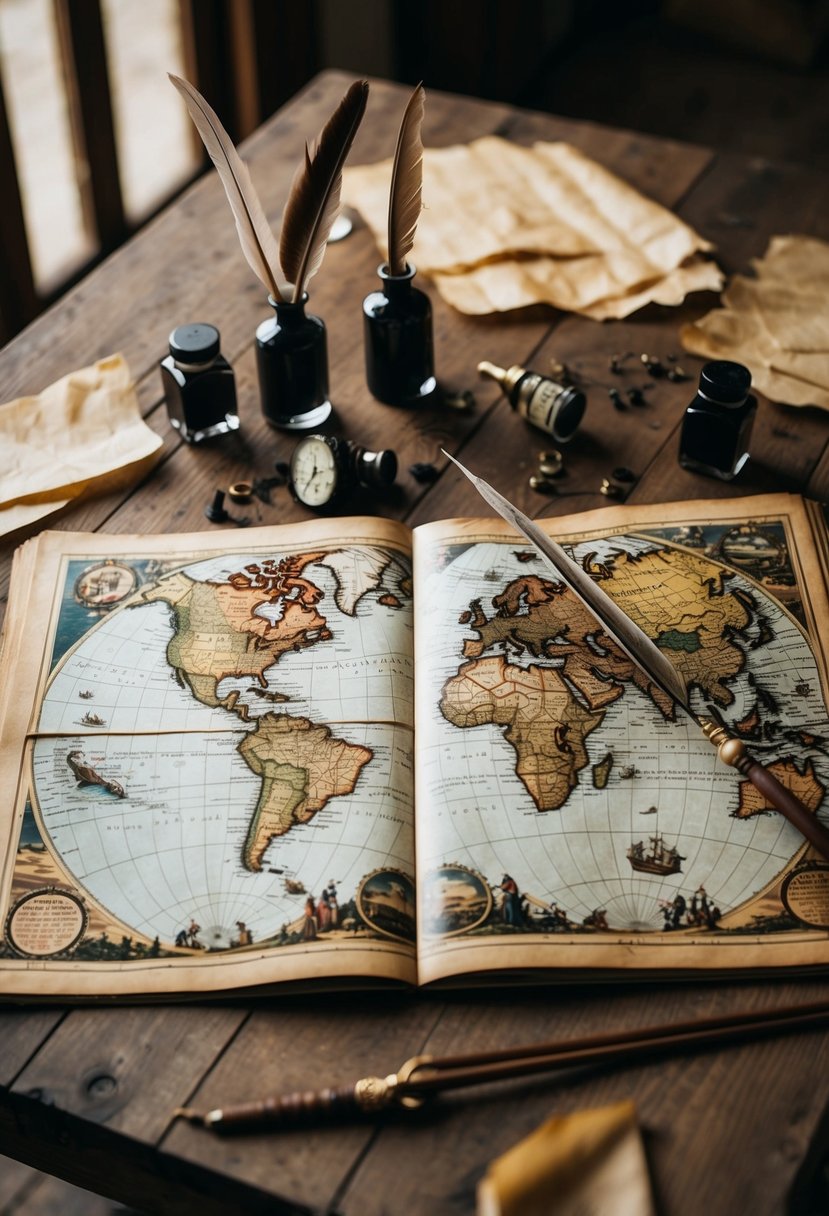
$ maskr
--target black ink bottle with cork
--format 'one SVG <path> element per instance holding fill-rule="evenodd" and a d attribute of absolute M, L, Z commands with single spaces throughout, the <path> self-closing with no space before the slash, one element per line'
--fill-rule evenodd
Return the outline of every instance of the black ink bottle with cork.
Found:
<path fill-rule="evenodd" d="M 220 333 L 214 326 L 204 323 L 193 323 L 175 328 L 169 336 L 169 353 L 160 364 L 166 402 L 171 425 L 178 430 L 186 442 L 193 443 L 238 430 L 239 422 L 234 374 L 232 367 L 220 352 Z"/>
<path fill-rule="evenodd" d="M 719 360 L 706 363 L 701 371 L 697 394 L 686 410 L 680 436 L 679 463 L 684 468 L 729 481 L 737 476 L 749 458 L 748 448 L 758 401 L 749 391 L 751 387 L 751 373 L 744 365 L 731 361 Z"/>

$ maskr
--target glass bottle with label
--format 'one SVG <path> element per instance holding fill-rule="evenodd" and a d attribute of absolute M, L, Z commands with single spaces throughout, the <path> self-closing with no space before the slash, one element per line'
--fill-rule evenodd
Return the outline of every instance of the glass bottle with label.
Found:
<path fill-rule="evenodd" d="M 499 384 L 513 409 L 528 422 L 561 443 L 567 442 L 575 432 L 581 421 L 586 407 L 586 398 L 581 391 L 573 387 L 560 384 L 551 378 L 517 365 L 504 369 L 487 361 L 483 361 L 478 364 L 479 373 L 492 379 Z"/>

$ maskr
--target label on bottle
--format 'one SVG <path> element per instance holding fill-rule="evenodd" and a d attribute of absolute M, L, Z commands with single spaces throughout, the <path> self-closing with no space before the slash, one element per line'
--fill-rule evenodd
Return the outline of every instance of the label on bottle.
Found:
<path fill-rule="evenodd" d="M 518 405 L 518 413 L 533 425 L 549 434 L 553 434 L 557 407 L 564 390 L 552 380 L 539 375 L 534 377 L 527 377 L 521 387 L 520 399 Z"/>

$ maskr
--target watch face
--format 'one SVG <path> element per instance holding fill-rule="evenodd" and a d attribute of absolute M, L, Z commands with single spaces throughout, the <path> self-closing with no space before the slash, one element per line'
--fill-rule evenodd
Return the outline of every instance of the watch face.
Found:
<path fill-rule="evenodd" d="M 328 504 L 336 492 L 338 480 L 338 470 L 334 451 L 324 439 L 316 436 L 310 436 L 300 441 L 295 450 L 291 462 L 291 476 L 294 492 L 298 500 L 310 507 L 318 508 Z"/>

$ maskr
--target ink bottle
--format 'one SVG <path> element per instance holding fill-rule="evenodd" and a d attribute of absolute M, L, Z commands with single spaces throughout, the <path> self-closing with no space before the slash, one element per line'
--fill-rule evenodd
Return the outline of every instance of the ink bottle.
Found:
<path fill-rule="evenodd" d="M 299 301 L 277 300 L 269 295 L 269 303 L 274 310 L 274 316 L 260 323 L 256 330 L 256 357 L 262 409 L 266 421 L 275 428 L 292 431 L 316 428 L 325 422 L 333 410 L 329 397 L 329 381 L 326 326 L 320 317 L 305 312 L 308 296 L 306 292 Z"/>
<path fill-rule="evenodd" d="M 757 406 L 757 399 L 750 394 L 751 376 L 748 368 L 736 362 L 719 360 L 709 362 L 701 369 L 698 393 L 686 409 L 680 436 L 679 462 L 682 467 L 728 481 L 736 477 L 749 458 L 748 446 Z"/>
<path fill-rule="evenodd" d="M 479 373 L 492 379 L 499 384 L 513 409 L 529 423 L 553 437 L 558 443 L 565 443 L 572 437 L 580 423 L 586 407 L 585 395 L 574 387 L 561 384 L 551 378 L 515 365 L 506 370 L 487 361 L 483 361 L 478 364 Z"/>
<path fill-rule="evenodd" d="M 239 426 L 234 370 L 220 352 L 220 333 L 214 326 L 204 323 L 193 323 L 175 328 L 169 336 L 169 355 L 161 361 L 160 367 L 170 423 L 187 443 L 198 443 L 205 439 L 235 431 Z"/>
<path fill-rule="evenodd" d="M 369 294 L 363 302 L 365 363 L 367 384 L 372 395 L 382 403 L 414 407 L 434 400 L 436 385 L 434 370 L 432 312 L 429 297 L 413 286 L 415 268 L 407 264 L 405 274 L 391 275 L 387 264 L 377 268 L 382 288 Z"/>

